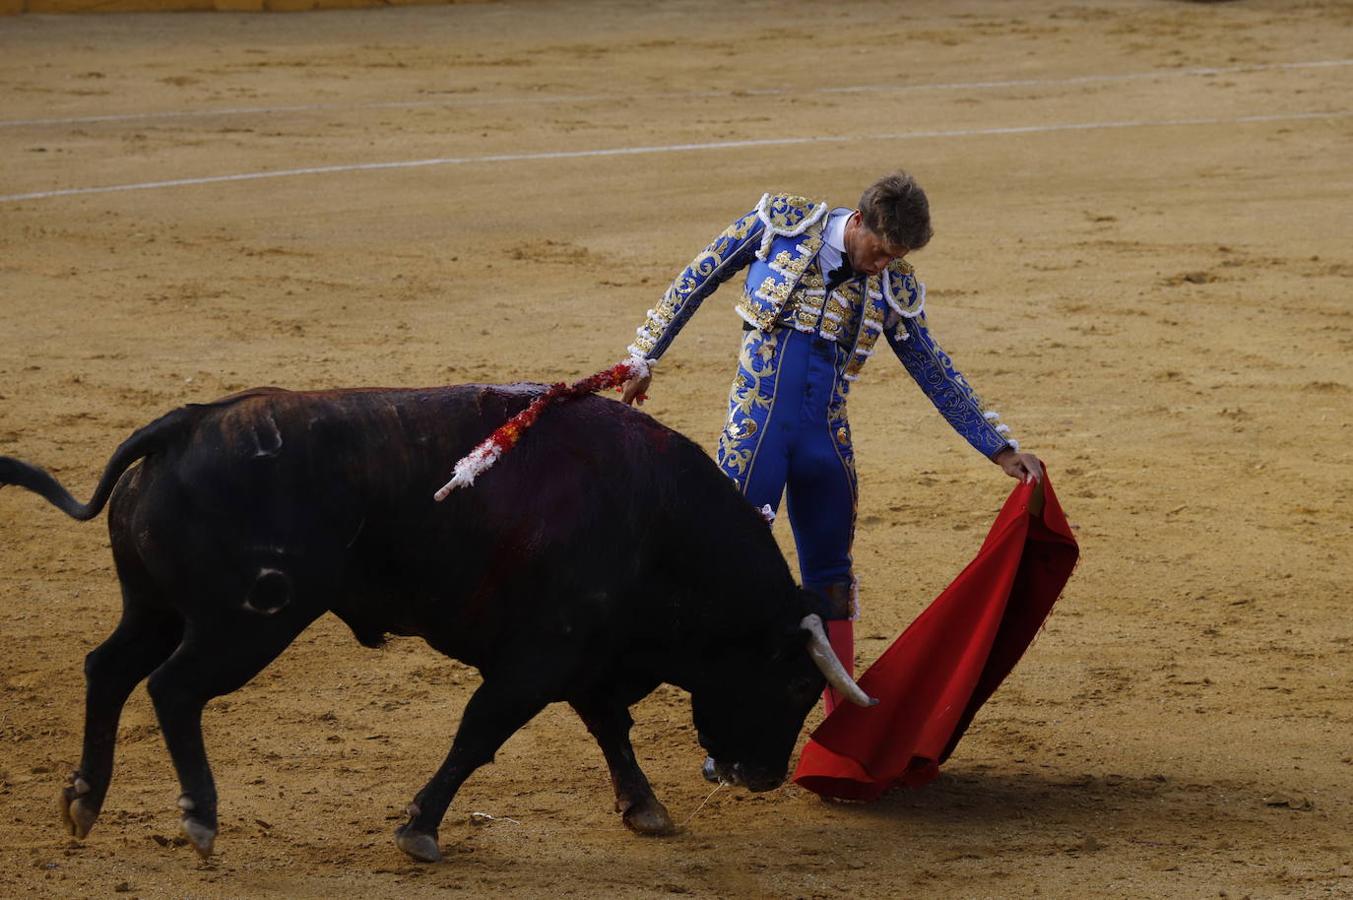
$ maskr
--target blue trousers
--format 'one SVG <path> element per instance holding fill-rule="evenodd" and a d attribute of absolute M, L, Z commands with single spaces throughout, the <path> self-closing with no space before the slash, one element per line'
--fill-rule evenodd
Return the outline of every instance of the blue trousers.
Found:
<path fill-rule="evenodd" d="M 856 515 L 857 481 L 844 403 L 848 384 L 841 379 L 848 348 L 790 328 L 780 328 L 771 333 L 752 330 L 744 332 L 737 373 L 730 396 L 729 416 L 719 442 L 718 463 L 755 507 L 766 505 L 778 512 L 782 497 L 787 497 L 789 518 L 798 553 L 802 585 L 810 589 L 852 581 L 851 549 Z"/>

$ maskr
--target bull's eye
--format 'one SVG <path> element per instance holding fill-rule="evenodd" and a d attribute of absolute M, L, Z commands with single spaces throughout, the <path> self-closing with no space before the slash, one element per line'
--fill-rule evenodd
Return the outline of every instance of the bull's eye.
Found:
<path fill-rule="evenodd" d="M 809 697 L 816 698 L 821 689 L 816 679 L 805 677 L 799 677 L 791 680 L 788 685 L 790 696 L 799 701 Z"/>

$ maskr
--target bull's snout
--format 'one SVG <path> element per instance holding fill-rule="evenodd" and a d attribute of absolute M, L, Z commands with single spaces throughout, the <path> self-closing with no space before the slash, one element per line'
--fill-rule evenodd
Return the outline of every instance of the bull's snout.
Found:
<path fill-rule="evenodd" d="M 723 763 L 716 760 L 714 767 L 718 780 L 722 783 L 743 787 L 752 792 L 765 792 L 779 787 L 784 782 L 786 774 L 783 770 L 777 773 L 764 768 L 740 763 Z"/>

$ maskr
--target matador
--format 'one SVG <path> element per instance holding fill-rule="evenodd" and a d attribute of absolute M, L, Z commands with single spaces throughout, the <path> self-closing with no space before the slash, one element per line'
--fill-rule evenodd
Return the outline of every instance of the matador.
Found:
<path fill-rule="evenodd" d="M 639 328 L 629 355 L 650 362 L 659 360 L 704 299 L 737 273 L 746 269 L 745 285 L 735 308 L 744 323 L 737 370 L 729 396 L 727 420 L 718 441 L 717 463 L 753 505 L 776 511 L 785 496 L 804 587 L 820 596 L 829 612 L 828 631 L 834 649 L 848 669 L 853 668 L 853 620 L 858 617 L 858 592 L 851 556 L 858 492 L 846 398 L 881 336 L 944 418 L 970 445 L 1015 478 L 1041 479 L 1041 464 L 1034 455 L 1022 451 L 998 413 L 987 408 L 936 341 L 925 319 L 925 288 L 905 256 L 926 246 L 932 234 L 927 196 L 911 175 L 899 172 L 884 177 L 865 190 L 856 209 L 835 208 L 793 194 L 765 194 L 752 210 L 736 219 L 679 274 Z M 630 380 L 624 388 L 624 402 L 641 401 L 651 382 L 650 376 Z M 824 696 L 828 713 L 837 701 L 830 691 Z"/>

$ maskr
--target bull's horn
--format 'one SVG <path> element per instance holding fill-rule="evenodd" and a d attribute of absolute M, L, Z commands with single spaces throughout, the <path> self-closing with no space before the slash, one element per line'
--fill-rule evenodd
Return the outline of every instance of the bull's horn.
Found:
<path fill-rule="evenodd" d="M 833 650 L 825 633 L 821 618 L 816 614 L 809 614 L 801 620 L 800 627 L 809 633 L 810 637 L 807 647 L 809 654 L 832 688 L 854 704 L 863 707 L 871 707 L 877 704 L 878 700 L 869 696 L 850 676 Z"/>

